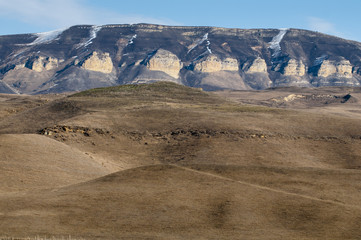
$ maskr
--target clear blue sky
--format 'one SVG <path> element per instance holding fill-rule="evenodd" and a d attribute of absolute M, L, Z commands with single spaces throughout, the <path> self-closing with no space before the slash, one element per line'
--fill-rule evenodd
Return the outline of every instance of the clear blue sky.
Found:
<path fill-rule="evenodd" d="M 48 31 L 67 27 L 78 24 L 108 24 L 137 23 L 141 22 L 163 24 L 167 25 L 208 26 L 239 28 L 297 28 L 313 30 L 354 40 L 361 41 L 361 30 L 360 26 L 361 20 L 361 0 L 346 0 L 342 1 L 336 0 L 269 0 L 173 0 L 0 0 L 0 35 L 22 33 L 31 33 Z"/>

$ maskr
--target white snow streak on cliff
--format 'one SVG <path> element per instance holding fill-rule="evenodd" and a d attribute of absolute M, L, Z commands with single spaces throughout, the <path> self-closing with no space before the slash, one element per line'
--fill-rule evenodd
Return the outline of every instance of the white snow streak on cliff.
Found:
<path fill-rule="evenodd" d="M 206 39 L 207 43 L 207 47 L 206 47 L 208 52 L 211 54 L 212 54 L 212 52 L 210 48 L 210 42 L 208 38 L 208 32 L 207 34 L 207 38 Z"/>
<path fill-rule="evenodd" d="M 97 33 L 102 29 L 102 26 L 92 26 L 90 32 L 90 36 L 88 40 L 82 43 L 78 44 L 78 47 L 76 48 L 85 47 L 86 47 L 92 43 L 92 39 L 93 40 L 97 37 Z"/>
<path fill-rule="evenodd" d="M 134 39 L 138 38 L 137 37 L 137 34 L 136 34 L 133 36 L 132 37 L 128 42 L 127 46 L 133 44 L 134 43 Z"/>
<path fill-rule="evenodd" d="M 65 29 L 60 29 L 62 30 L 57 30 L 46 32 L 33 34 L 39 37 L 32 42 L 26 45 L 33 46 L 31 45 L 45 44 L 49 43 L 52 41 L 56 40 L 59 36 Z"/>
<path fill-rule="evenodd" d="M 322 64 L 324 60 L 325 60 L 329 57 L 326 55 L 322 55 L 322 56 L 315 59 L 314 64 L 313 66 L 317 66 Z"/>
<path fill-rule="evenodd" d="M 282 40 L 286 33 L 287 33 L 288 29 L 280 29 L 280 32 L 274 37 L 273 38 L 271 42 L 268 43 L 270 44 L 269 48 L 275 51 L 274 52 L 272 55 L 272 57 L 276 57 L 280 54 L 281 50 L 281 48 L 280 44 Z"/>
<path fill-rule="evenodd" d="M 200 45 L 205 41 L 207 41 L 207 50 L 211 52 L 209 48 L 210 43 L 208 39 L 208 33 L 206 33 L 203 37 L 202 39 L 198 40 L 195 44 L 191 45 L 191 47 L 188 51 L 187 53 L 191 52 L 193 49 Z"/>

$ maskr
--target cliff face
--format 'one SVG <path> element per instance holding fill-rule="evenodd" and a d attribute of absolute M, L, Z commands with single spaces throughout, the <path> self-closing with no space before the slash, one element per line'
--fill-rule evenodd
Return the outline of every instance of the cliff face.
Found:
<path fill-rule="evenodd" d="M 81 65 L 82 68 L 86 70 L 104 73 L 107 74 L 111 73 L 113 70 L 113 65 L 112 60 L 109 55 L 109 53 L 98 54 L 95 50 L 89 57 L 84 60 L 84 61 Z"/>
<path fill-rule="evenodd" d="M 33 59 L 31 59 L 23 66 L 25 66 L 30 69 L 37 72 L 41 72 L 51 70 L 57 68 L 59 60 L 55 58 L 49 57 L 38 56 Z"/>
<path fill-rule="evenodd" d="M 348 60 L 343 60 L 338 62 L 334 61 L 324 60 L 318 69 L 317 76 L 322 77 L 326 77 L 333 76 L 343 78 L 352 78 L 352 71 L 353 67 L 352 66 Z"/>
<path fill-rule="evenodd" d="M 306 68 L 302 61 L 301 60 L 291 59 L 290 59 L 285 65 L 283 69 L 282 70 L 282 74 L 286 76 L 300 76 L 300 77 L 304 76 L 306 72 Z"/>
<path fill-rule="evenodd" d="M 174 78 L 179 78 L 179 73 L 182 67 L 182 63 L 178 57 L 174 54 L 169 51 L 161 49 L 159 49 L 149 60 L 147 63 L 147 68 L 151 71 L 160 71 L 165 73 Z"/>
<path fill-rule="evenodd" d="M 194 68 L 195 71 L 203 72 L 208 73 L 223 71 L 238 71 L 238 62 L 236 59 L 230 58 L 226 58 L 223 60 L 221 59 L 215 55 L 210 54 L 206 57 L 195 63 Z"/>
<path fill-rule="evenodd" d="M 77 26 L 61 31 L 55 31 L 47 33 L 0 36 L 0 92 L 29 94 L 85 90 L 89 88 L 132 83 L 145 83 L 163 80 L 177 82 L 188 86 L 201 87 L 208 90 L 223 89 L 261 89 L 280 86 L 305 86 L 309 87 L 326 86 L 361 86 L 361 44 L 356 42 L 314 32 L 295 29 L 255 29 L 251 30 L 204 27 L 176 27 L 142 24 L 134 25 Z"/>

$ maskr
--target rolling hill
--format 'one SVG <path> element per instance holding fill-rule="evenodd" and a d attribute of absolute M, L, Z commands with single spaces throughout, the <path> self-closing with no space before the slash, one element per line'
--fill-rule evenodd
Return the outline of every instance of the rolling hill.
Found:
<path fill-rule="evenodd" d="M 0 126 L 0 149 L 5 159 L 1 158 L 0 232 L 4 237 L 65 236 L 88 239 L 342 239 L 357 239 L 361 237 L 360 224 L 361 214 L 360 193 L 361 139 L 358 102 L 361 96 L 357 88 L 330 88 L 308 89 L 297 88 L 271 89 L 264 91 L 223 91 L 212 93 L 167 82 L 149 84 L 127 85 L 93 89 L 73 94 L 36 96 L 2 95 Z M 19 109 L 18 103 L 26 101 L 25 108 Z M 349 94 L 348 101 L 341 100 Z M 305 97 L 288 97 L 297 95 Z"/>

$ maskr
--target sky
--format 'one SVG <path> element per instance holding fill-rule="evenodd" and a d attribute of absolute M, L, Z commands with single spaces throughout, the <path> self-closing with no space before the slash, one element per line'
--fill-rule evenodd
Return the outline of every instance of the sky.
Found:
<path fill-rule="evenodd" d="M 67 28 L 73 25 L 84 24 L 96 25 L 133 23 L 148 23 L 168 25 L 193 26 L 209 26 L 233 28 L 298 28 L 316 31 L 352 40 L 361 41 L 361 30 L 360 26 L 361 20 L 361 0 L 275 0 L 178 0 L 43 0 L 0 0 L 0 35 L 27 33 L 35 33 Z"/>

